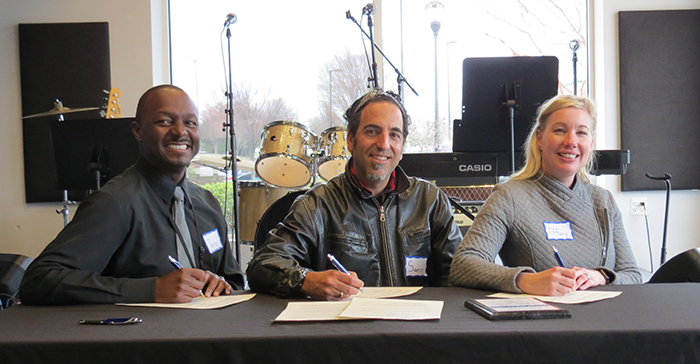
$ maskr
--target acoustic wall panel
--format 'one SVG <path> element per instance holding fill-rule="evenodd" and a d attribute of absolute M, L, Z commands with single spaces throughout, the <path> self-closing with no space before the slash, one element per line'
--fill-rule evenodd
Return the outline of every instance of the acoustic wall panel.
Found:
<path fill-rule="evenodd" d="M 22 103 L 25 179 L 25 196 L 27 202 L 38 202 L 61 201 L 64 193 L 56 187 L 57 180 L 53 153 L 49 132 L 49 123 L 58 119 L 58 115 L 25 118 L 29 116 L 42 113 L 54 109 L 54 101 L 58 99 L 68 108 L 96 108 L 94 110 L 64 114 L 65 120 L 93 119 L 100 117 L 99 108 L 106 104 L 108 95 L 103 92 L 111 89 L 110 70 L 109 35 L 108 22 L 89 23 L 19 24 L 19 38 Z M 71 199 L 79 199 L 82 193 L 71 193 Z"/>
<path fill-rule="evenodd" d="M 621 149 L 631 151 L 631 160 L 626 174 L 622 175 L 622 191 L 645 190 L 665 190 L 664 182 L 647 179 L 645 174 L 657 175 L 672 174 L 672 189 L 700 189 L 700 30 L 700 10 L 675 10 L 671 11 L 631 11 L 619 13 L 620 103 L 621 133 Z"/>

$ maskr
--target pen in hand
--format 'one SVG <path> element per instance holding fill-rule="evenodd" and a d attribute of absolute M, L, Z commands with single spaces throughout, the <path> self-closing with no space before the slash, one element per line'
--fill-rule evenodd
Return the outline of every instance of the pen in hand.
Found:
<path fill-rule="evenodd" d="M 327 256 L 330 261 L 337 270 L 345 274 L 350 275 L 350 274 L 344 266 L 331 254 L 327 254 Z M 358 289 L 362 292 L 364 292 L 362 288 Z"/>
<path fill-rule="evenodd" d="M 181 263 L 171 256 L 168 256 L 168 259 L 173 266 L 177 269 L 183 269 L 183 267 L 181 264 Z M 200 296 L 204 296 L 204 293 L 200 290 L 199 289 L 200 295 Z"/>
<path fill-rule="evenodd" d="M 171 256 L 168 256 L 168 258 L 171 264 L 177 269 L 183 269 L 183 266 L 175 259 Z"/>
<path fill-rule="evenodd" d="M 563 268 L 567 268 L 560 255 L 556 247 L 552 246 L 552 247 L 556 261 L 558 262 L 559 266 Z"/>

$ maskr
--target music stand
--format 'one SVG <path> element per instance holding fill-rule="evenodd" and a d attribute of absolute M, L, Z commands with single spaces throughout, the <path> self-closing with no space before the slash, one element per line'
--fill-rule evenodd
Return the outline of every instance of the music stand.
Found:
<path fill-rule="evenodd" d="M 466 58 L 463 62 L 463 77 L 462 120 L 455 120 L 453 131 L 453 152 L 511 152 L 511 172 L 521 168 L 523 157 L 522 148 L 532 123 L 535 120 L 537 109 L 543 102 L 557 95 L 558 85 L 558 58 L 551 56 L 539 57 L 504 57 Z M 516 153 L 519 157 L 516 163 Z"/>
<path fill-rule="evenodd" d="M 121 173 L 135 162 L 140 154 L 139 145 L 131 131 L 131 124 L 135 118 L 117 118 L 113 119 L 95 119 L 56 121 L 51 124 L 51 135 L 57 171 L 57 189 L 62 190 L 97 190 L 110 179 Z"/>

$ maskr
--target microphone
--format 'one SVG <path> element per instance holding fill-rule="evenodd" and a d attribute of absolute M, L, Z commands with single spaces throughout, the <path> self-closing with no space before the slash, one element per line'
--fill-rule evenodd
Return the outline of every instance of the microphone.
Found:
<path fill-rule="evenodd" d="M 580 42 L 577 40 L 572 40 L 569 45 L 569 46 L 572 51 L 576 51 L 578 50 L 580 46 Z"/>
<path fill-rule="evenodd" d="M 226 16 L 226 20 L 225 21 L 224 26 L 228 26 L 233 24 L 237 22 L 237 17 L 234 13 L 230 13 Z"/>
<path fill-rule="evenodd" d="M 368 3 L 363 9 L 362 11 L 364 15 L 371 15 L 375 14 L 376 10 L 376 8 L 373 3 Z"/>

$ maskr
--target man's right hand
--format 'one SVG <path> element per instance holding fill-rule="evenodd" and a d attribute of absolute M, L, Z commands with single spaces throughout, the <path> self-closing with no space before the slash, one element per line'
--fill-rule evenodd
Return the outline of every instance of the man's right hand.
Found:
<path fill-rule="evenodd" d="M 313 299 L 318 300 L 338 301 L 358 293 L 360 288 L 364 287 L 364 282 L 360 280 L 355 272 L 350 272 L 350 275 L 334 270 L 328 270 L 320 272 L 313 272 L 309 271 L 306 275 L 301 289 L 303 293 L 309 296 Z"/>
<path fill-rule="evenodd" d="M 201 295 L 201 291 L 206 282 L 206 276 L 204 271 L 198 269 L 186 268 L 182 268 L 174 271 L 164 276 L 157 278 L 156 282 L 155 297 L 155 302 L 160 303 L 177 303 L 190 302 L 195 298 Z"/>

